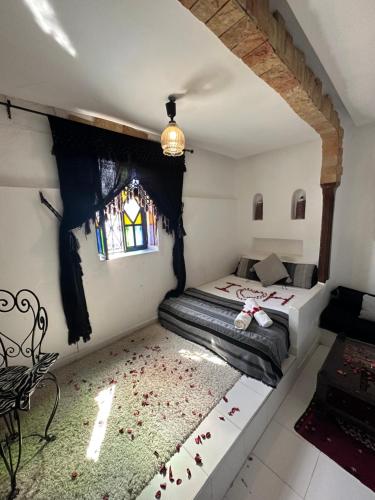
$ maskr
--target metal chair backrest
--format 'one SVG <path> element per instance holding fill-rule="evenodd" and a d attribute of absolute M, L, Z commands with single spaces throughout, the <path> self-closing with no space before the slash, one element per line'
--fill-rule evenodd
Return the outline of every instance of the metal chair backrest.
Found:
<path fill-rule="evenodd" d="M 28 289 L 22 289 L 14 295 L 8 291 L 0 289 L 0 368 L 8 366 L 10 360 L 14 358 L 22 357 L 30 359 L 33 365 L 37 362 L 41 352 L 42 343 L 48 327 L 48 320 L 47 313 L 44 307 L 41 307 L 39 300 L 35 293 Z M 11 311 L 17 311 L 25 315 L 29 314 L 26 335 L 19 340 L 14 339 L 12 335 L 4 327 L 4 314 L 13 312 Z M 17 360 L 17 364 L 24 364 L 21 362 Z"/>

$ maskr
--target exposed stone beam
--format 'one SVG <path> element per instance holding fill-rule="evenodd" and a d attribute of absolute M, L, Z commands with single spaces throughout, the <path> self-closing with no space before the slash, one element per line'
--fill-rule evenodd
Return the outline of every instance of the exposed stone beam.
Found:
<path fill-rule="evenodd" d="M 322 83 L 305 63 L 304 54 L 294 45 L 292 37 L 286 30 L 284 21 L 279 14 L 270 12 L 268 0 L 178 0 L 187 8 L 214 33 L 219 37 L 222 42 L 254 72 L 276 91 L 290 105 L 293 110 L 319 134 L 322 140 L 322 149 L 321 186 L 328 185 L 334 199 L 335 188 L 339 185 L 342 173 L 342 150 L 343 132 L 338 115 L 329 96 L 322 93 Z M 323 195 L 323 211 L 321 241 L 319 279 L 324 282 L 329 276 L 331 233 L 334 204 L 330 196 L 330 208 L 325 207 L 328 197 Z"/>

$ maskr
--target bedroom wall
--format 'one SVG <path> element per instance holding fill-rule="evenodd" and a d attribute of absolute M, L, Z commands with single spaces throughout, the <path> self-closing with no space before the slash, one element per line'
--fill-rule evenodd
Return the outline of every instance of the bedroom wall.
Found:
<path fill-rule="evenodd" d="M 375 124 L 361 127 L 346 128 L 344 138 L 344 172 L 341 184 L 337 191 L 333 231 L 331 270 L 330 288 L 340 284 L 375 294 Z"/>
<path fill-rule="evenodd" d="M 21 288 L 29 288 L 35 291 L 48 311 L 50 324 L 45 347 L 50 351 L 57 351 L 64 357 L 75 355 L 77 346 L 68 346 L 66 328 L 61 305 L 58 282 L 57 235 L 58 226 L 54 217 L 39 201 L 38 191 L 42 189 L 46 197 L 57 209 L 61 209 L 57 173 L 54 158 L 51 154 L 51 138 L 46 118 L 13 110 L 13 120 L 8 120 L 4 109 L 0 114 L 0 226 L 2 234 L 0 241 L 0 288 L 16 291 Z M 80 243 L 86 295 L 93 330 L 92 341 L 78 346 L 81 352 L 93 349 L 128 331 L 155 318 L 158 305 L 167 290 L 173 287 L 175 283 L 172 270 L 172 238 L 160 230 L 160 252 L 145 255 L 129 256 L 110 262 L 99 262 L 94 235 L 85 237 L 81 230 L 77 232 Z M 187 236 L 185 240 L 185 253 L 189 285 L 193 286 L 215 279 L 232 271 L 238 256 L 235 241 L 235 228 L 233 224 L 236 214 L 236 204 L 233 174 L 234 162 L 225 157 L 197 149 L 193 155 L 188 155 L 184 191 L 185 214 L 184 219 Z M 15 321 L 9 327 L 16 329 Z"/>
<path fill-rule="evenodd" d="M 320 236 L 322 201 L 320 182 L 321 160 L 321 141 L 316 141 L 293 146 L 269 152 L 238 161 L 237 176 L 238 216 L 239 249 L 241 254 L 248 255 L 255 255 L 259 253 L 258 249 L 262 248 L 261 254 L 267 254 L 274 250 L 281 255 L 298 261 L 316 263 L 318 262 Z M 293 193 L 298 189 L 303 189 L 306 193 L 306 220 L 291 220 L 291 205 Z M 263 197 L 263 220 L 253 220 L 253 198 L 256 193 L 261 193 Z"/>

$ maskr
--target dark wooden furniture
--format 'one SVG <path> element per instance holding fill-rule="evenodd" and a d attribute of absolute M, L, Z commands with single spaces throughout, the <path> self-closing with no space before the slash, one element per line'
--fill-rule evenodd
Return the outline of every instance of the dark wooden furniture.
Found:
<path fill-rule="evenodd" d="M 318 374 L 316 395 L 315 396 L 317 404 L 320 410 L 331 414 L 353 424 L 364 432 L 375 436 L 375 346 L 348 338 L 338 336 Z"/>

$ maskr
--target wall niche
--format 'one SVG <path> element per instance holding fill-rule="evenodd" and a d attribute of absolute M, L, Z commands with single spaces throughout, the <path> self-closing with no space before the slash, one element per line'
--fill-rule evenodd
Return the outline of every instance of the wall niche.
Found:
<path fill-rule="evenodd" d="M 305 219 L 306 207 L 306 192 L 302 189 L 297 189 L 293 194 L 292 198 L 291 209 L 291 216 L 292 220 L 303 220 Z"/>
<path fill-rule="evenodd" d="M 253 202 L 253 220 L 263 220 L 263 195 L 260 193 L 258 193 L 254 195 Z"/>

